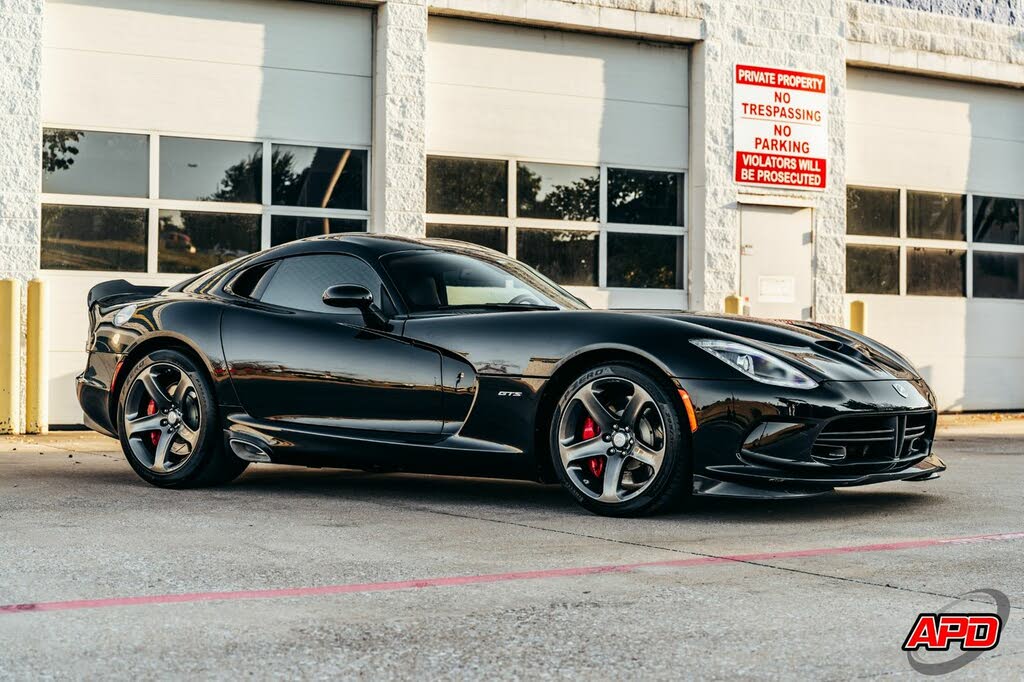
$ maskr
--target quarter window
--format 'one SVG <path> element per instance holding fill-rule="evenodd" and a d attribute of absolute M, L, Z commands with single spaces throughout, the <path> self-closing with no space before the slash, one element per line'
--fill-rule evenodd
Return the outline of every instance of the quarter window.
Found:
<path fill-rule="evenodd" d="M 262 302 L 292 309 L 313 312 L 337 314 L 359 314 L 349 310 L 327 306 L 322 299 L 324 291 L 333 286 L 346 284 L 363 286 L 372 293 L 374 300 L 386 313 L 392 310 L 391 304 L 380 278 L 369 265 L 355 257 L 341 254 L 319 254 L 321 255 L 300 256 L 284 259 L 272 274 L 271 279 L 261 297 Z"/>

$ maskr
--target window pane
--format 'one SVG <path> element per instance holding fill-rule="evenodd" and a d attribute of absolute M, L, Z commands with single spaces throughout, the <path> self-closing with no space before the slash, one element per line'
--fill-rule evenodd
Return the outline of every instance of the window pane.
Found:
<path fill-rule="evenodd" d="M 598 256 L 598 233 L 573 230 L 556 230 L 521 228 L 517 230 L 517 259 L 536 269 L 558 284 L 569 285 L 597 286 L 598 274 L 597 264 Z"/>
<path fill-rule="evenodd" d="M 847 234 L 893 237 L 899 237 L 899 189 L 875 189 L 851 186 L 847 188 Z"/>
<path fill-rule="evenodd" d="M 977 196 L 973 197 L 973 238 L 975 242 L 1024 245 L 1024 200 Z"/>
<path fill-rule="evenodd" d="M 612 223 L 683 226 L 683 193 L 682 174 L 612 168 L 608 170 L 608 221 Z"/>
<path fill-rule="evenodd" d="M 684 270 L 684 244 L 683 237 L 609 232 L 607 236 L 608 265 L 607 282 L 609 287 L 661 288 L 671 289 L 684 289 L 682 278 Z"/>
<path fill-rule="evenodd" d="M 160 210 L 159 215 L 158 271 L 170 273 L 194 273 L 259 250 L 261 216 L 255 215 L 168 210 Z"/>
<path fill-rule="evenodd" d="M 547 219 L 559 219 L 579 221 L 598 221 L 599 183 L 599 172 L 598 168 L 519 162 L 517 172 L 517 204 L 519 217 Z"/>
<path fill-rule="evenodd" d="M 427 157 L 427 189 L 426 204 L 428 213 L 468 215 L 497 216 L 504 217 L 508 215 L 508 182 L 507 178 L 508 164 L 503 160 L 474 159 L 443 157 Z"/>
<path fill-rule="evenodd" d="M 467 242 L 490 248 L 507 254 L 507 228 L 492 226 L 474 226 L 439 224 L 427 224 L 426 229 L 426 236 L 430 238 L 449 239 Z"/>
<path fill-rule="evenodd" d="M 44 129 L 42 149 L 42 192 L 53 193 L 140 197 L 148 197 L 149 157 L 149 140 L 147 135 L 112 133 L 62 129 Z"/>
<path fill-rule="evenodd" d="M 274 215 L 271 219 L 271 247 L 291 241 L 319 235 L 348 232 L 367 232 L 367 224 L 366 220 L 313 217 L 298 217 Z"/>
<path fill-rule="evenodd" d="M 372 293 L 375 301 L 386 313 L 392 309 L 381 279 L 368 264 L 352 256 L 331 254 L 322 254 L 284 259 L 261 297 L 261 301 L 271 304 L 299 310 L 336 314 L 361 315 L 358 311 L 327 306 L 322 299 L 324 292 L 332 286 L 347 284 L 362 286 Z"/>
<path fill-rule="evenodd" d="M 145 209 L 95 207 L 55 205 L 43 205 L 41 215 L 41 268 L 46 269 L 121 271 L 145 272 L 147 267 L 146 251 L 147 213 Z"/>
<path fill-rule="evenodd" d="M 846 292 L 852 293 L 899 295 L 899 246 L 875 246 L 848 244 L 846 248 Z"/>
<path fill-rule="evenodd" d="M 973 255 L 973 296 L 977 298 L 1001 298 L 1024 299 L 1024 254 L 987 253 L 975 251 Z"/>
<path fill-rule="evenodd" d="M 160 197 L 170 199 L 254 203 L 261 203 L 262 153 L 262 144 L 254 142 L 238 142 L 187 138 L 161 137 L 160 142 Z"/>
<path fill-rule="evenodd" d="M 272 155 L 272 196 L 274 205 L 300 206 L 360 210 L 367 210 L 367 151 L 336 148 L 324 148 L 289 145 L 274 145 Z"/>
<path fill-rule="evenodd" d="M 950 240 L 965 240 L 964 218 L 966 199 L 965 195 L 907 191 L 907 236 L 913 238 L 945 239 Z"/>
<path fill-rule="evenodd" d="M 961 297 L 965 295 L 965 252 L 960 250 L 940 249 L 910 248 L 907 254 L 907 293 L 911 295 L 928 295 Z"/>

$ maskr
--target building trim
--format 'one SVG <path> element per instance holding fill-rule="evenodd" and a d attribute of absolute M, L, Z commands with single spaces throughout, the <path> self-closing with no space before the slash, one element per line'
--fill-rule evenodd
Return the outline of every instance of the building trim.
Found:
<path fill-rule="evenodd" d="M 1024 88 L 1024 64 L 1006 63 L 904 48 L 852 41 L 847 42 L 847 67 L 859 67 L 970 82 Z"/>

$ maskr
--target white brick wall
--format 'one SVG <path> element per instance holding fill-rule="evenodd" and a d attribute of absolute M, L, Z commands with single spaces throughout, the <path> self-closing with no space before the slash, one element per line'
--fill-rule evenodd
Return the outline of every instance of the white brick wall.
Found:
<path fill-rule="evenodd" d="M 376 41 L 376 68 L 374 82 L 373 206 L 374 231 L 411 236 L 423 236 L 425 228 L 423 218 L 425 207 L 425 146 L 426 78 L 424 61 L 426 50 L 427 0 L 390 0 L 379 8 Z"/>
<path fill-rule="evenodd" d="M 39 234 L 39 205 L 41 138 L 39 109 L 41 78 L 42 0 L 3 0 L 0 4 L 0 121 L 0 279 L 13 277 L 26 280 L 34 276 L 38 268 Z"/>
<path fill-rule="evenodd" d="M 751 0 L 704 3 L 705 41 L 694 48 L 692 92 L 693 117 L 691 131 L 693 200 L 691 204 L 691 222 L 694 226 L 692 272 L 694 283 L 691 305 L 697 309 L 722 310 L 725 297 L 735 293 L 739 269 L 740 212 L 737 203 L 738 186 L 733 182 L 732 87 L 733 65 L 745 62 L 826 73 L 828 81 L 830 154 L 827 189 L 824 193 L 791 192 L 792 197 L 810 201 L 815 211 L 817 267 L 815 318 L 835 324 L 843 320 L 843 295 L 845 287 L 844 231 L 845 227 L 845 126 L 845 0 L 791 0 L 782 8 Z M 772 191 L 773 196 L 787 196 L 786 192 Z"/>

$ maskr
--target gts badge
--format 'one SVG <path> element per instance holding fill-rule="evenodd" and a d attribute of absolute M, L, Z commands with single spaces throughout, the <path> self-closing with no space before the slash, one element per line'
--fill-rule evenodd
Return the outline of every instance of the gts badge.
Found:
<path fill-rule="evenodd" d="M 498 397 L 513 398 L 520 398 L 524 395 L 522 391 L 498 391 Z"/>

